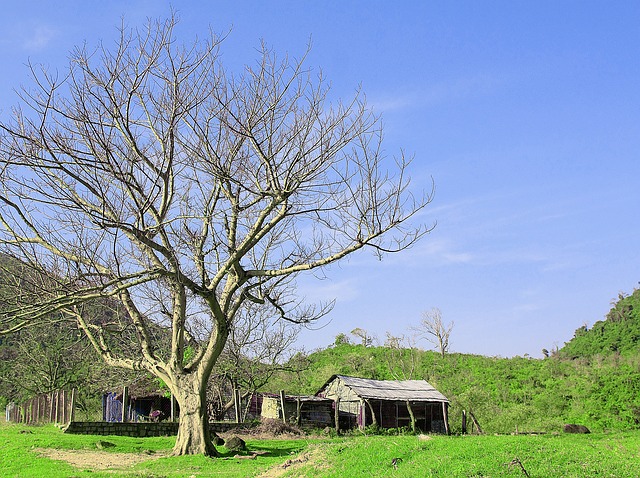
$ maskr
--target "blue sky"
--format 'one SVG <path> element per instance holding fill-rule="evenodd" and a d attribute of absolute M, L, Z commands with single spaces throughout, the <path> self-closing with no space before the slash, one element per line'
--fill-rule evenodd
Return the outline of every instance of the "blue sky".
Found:
<path fill-rule="evenodd" d="M 330 270 L 325 281 L 302 280 L 300 286 L 310 300 L 336 298 L 338 303 L 324 327 L 302 333 L 300 345 L 310 349 L 330 345 L 337 334 L 361 327 L 383 340 L 387 331 L 399 336 L 421 320 L 421 312 L 438 306 L 445 320 L 454 322 L 452 351 L 504 356 L 526 355 L 541 357 L 541 349 L 562 346 L 579 326 L 601 320 L 620 290 L 630 292 L 639 282 L 640 198 L 640 2 L 541 1 L 395 1 L 343 1 L 337 2 L 269 1 L 20 1 L 4 0 L 0 24 L 0 115 L 6 115 L 16 100 L 13 89 L 28 81 L 27 60 L 63 70 L 68 53 L 76 44 L 111 42 L 122 17 L 129 26 L 142 25 L 147 17 L 167 16 L 172 5 L 180 17 L 179 38 L 188 41 L 209 31 L 231 32 L 222 47 L 225 62 L 233 67 L 254 61 L 261 38 L 279 52 L 300 56 L 310 40 L 314 46 L 307 65 L 322 71 L 332 84 L 334 97 L 349 98 L 360 84 L 374 110 L 384 116 L 386 153 L 392 155 L 402 149 L 415 156 L 412 172 L 415 188 L 428 187 L 433 176 L 438 191 L 423 220 L 437 223 L 435 230 L 413 249 L 379 262 L 369 254 L 361 254 Z"/>

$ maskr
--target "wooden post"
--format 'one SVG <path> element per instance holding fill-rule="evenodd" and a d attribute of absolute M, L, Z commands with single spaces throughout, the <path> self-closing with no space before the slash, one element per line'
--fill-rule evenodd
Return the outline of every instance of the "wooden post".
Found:
<path fill-rule="evenodd" d="M 241 420 L 241 406 L 240 393 L 238 389 L 234 387 L 233 392 L 233 396 L 235 412 L 235 422 L 240 424 Z"/>
<path fill-rule="evenodd" d="M 124 423 L 128 421 L 128 411 L 129 393 L 128 386 L 124 386 L 123 390 L 122 403 L 122 417 L 121 415 L 122 420 L 120 420 Z"/>
<path fill-rule="evenodd" d="M 466 434 L 467 432 L 467 417 L 466 410 L 462 410 L 462 434 Z"/>
<path fill-rule="evenodd" d="M 442 402 L 443 419 L 444 419 L 445 432 L 448 436 L 450 433 L 448 421 L 448 407 L 446 402 Z"/>
<path fill-rule="evenodd" d="M 340 433 L 339 416 L 340 398 L 338 396 L 335 400 L 335 408 L 334 412 L 335 428 L 337 434 L 339 434 Z"/>
<path fill-rule="evenodd" d="M 301 423 L 301 405 L 302 407 L 300 396 L 298 395 L 296 399 L 296 425 L 299 427 Z"/>
<path fill-rule="evenodd" d="M 282 419 L 285 424 L 286 422 L 286 418 L 285 399 L 285 392 L 284 390 L 280 390 L 280 402 L 282 413 Z"/>
<path fill-rule="evenodd" d="M 170 418 L 172 422 L 176 421 L 176 400 L 173 394 L 171 394 L 170 401 Z"/>
<path fill-rule="evenodd" d="M 72 390 L 71 399 L 69 423 L 73 422 L 75 417 L 75 410 L 77 395 L 77 390 L 78 389 L 74 388 Z"/>
<path fill-rule="evenodd" d="M 54 392 L 51 392 L 50 396 L 49 407 L 49 423 L 53 423 L 54 421 L 54 417 L 53 413 L 54 409 Z"/>
<path fill-rule="evenodd" d="M 60 422 L 59 418 L 60 416 L 60 391 L 56 391 L 58 392 L 55 392 L 56 396 L 55 403 L 55 422 L 56 424 Z"/>
<path fill-rule="evenodd" d="M 415 416 L 414 414 L 409 400 L 407 400 L 406 403 L 407 409 L 409 413 L 411 421 L 411 427 L 413 433 L 414 431 L 414 434 L 416 430 L 415 421 Z"/>
<path fill-rule="evenodd" d="M 65 390 L 61 390 L 61 391 L 62 413 L 60 423 L 66 423 L 67 421 L 68 416 L 67 407 L 67 399 L 68 401 L 67 393 Z"/>

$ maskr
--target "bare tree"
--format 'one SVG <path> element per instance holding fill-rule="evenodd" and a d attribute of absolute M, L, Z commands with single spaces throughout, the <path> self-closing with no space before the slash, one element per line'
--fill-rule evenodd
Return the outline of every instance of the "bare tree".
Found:
<path fill-rule="evenodd" d="M 429 311 L 423 312 L 421 321 L 419 326 L 411 328 L 419 337 L 425 339 L 436 346 L 443 358 L 449 349 L 450 339 L 451 332 L 455 322 L 446 323 L 443 321 L 441 311 L 437 308 L 433 308 Z"/>
<path fill-rule="evenodd" d="M 68 71 L 59 75 L 31 65 L 33 88 L 23 90 L 12 119 L 0 121 L 0 241 L 3 251 L 53 279 L 54 285 L 15 302 L 0 315 L 0 327 L 6 332 L 58 318 L 75 320 L 108 365 L 148 371 L 164 381 L 180 405 L 181 418 L 174 454 L 218 455 L 210 437 L 206 402 L 207 381 L 224 349 L 238 313 L 249 303 L 261 304 L 282 321 L 305 324 L 327 313 L 331 304 L 308 305 L 295 294 L 296 275 L 326 266 L 366 247 L 379 254 L 404 250 L 429 231 L 415 216 L 431 201 L 431 191 L 415 198 L 411 193 L 404 154 L 388 162 L 381 150 L 382 127 L 359 93 L 350 101 L 331 105 L 327 99 L 328 89 L 321 75 L 313 75 L 302 60 L 281 59 L 263 45 L 259 60 L 238 75 L 226 71 L 219 57 L 220 38 L 214 37 L 188 45 L 180 45 L 174 37 L 175 18 L 150 23 L 145 30 L 123 29 L 114 49 L 101 44 L 94 52 L 82 47 L 72 52 Z M 110 327 L 90 322 L 91 303 L 106 296 L 119 300 L 123 313 Z M 110 347 L 109 332 L 128 323 L 133 325 L 135 341 L 126 350 Z M 168 341 L 153 338 L 157 325 L 170 330 Z"/>
<path fill-rule="evenodd" d="M 365 347 L 371 346 L 373 343 L 373 337 L 365 330 L 361 328 L 357 327 L 351 331 L 351 334 L 359 338 L 360 338 L 362 345 Z"/>
<path fill-rule="evenodd" d="M 395 380 L 413 380 L 415 374 L 419 359 L 417 352 L 417 348 L 413 337 L 401 336 L 393 336 L 390 332 L 386 332 L 386 339 L 384 345 L 388 353 L 384 355 L 387 357 L 387 368 Z"/>

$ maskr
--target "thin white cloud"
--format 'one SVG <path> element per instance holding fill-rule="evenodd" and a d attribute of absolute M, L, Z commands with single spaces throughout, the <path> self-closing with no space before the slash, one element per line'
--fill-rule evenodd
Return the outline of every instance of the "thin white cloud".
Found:
<path fill-rule="evenodd" d="M 32 28 L 25 32 L 28 36 L 23 37 L 22 42 L 22 46 L 25 50 L 32 51 L 39 51 L 47 47 L 50 43 L 57 35 L 57 31 L 47 26 L 41 25 Z"/>
<path fill-rule="evenodd" d="M 308 279 L 303 281 L 298 281 L 298 291 L 300 296 L 304 296 L 306 301 L 311 303 L 316 302 L 329 301 L 335 299 L 341 302 L 346 302 L 356 299 L 360 295 L 356 279 L 347 279 L 334 281 L 329 279 L 321 280 Z"/>
<path fill-rule="evenodd" d="M 472 96 L 481 95 L 506 82 L 505 76 L 497 76 L 489 74 L 478 74 L 473 76 L 450 81 L 431 84 L 425 88 L 388 97 L 372 98 L 370 102 L 376 112 L 387 112 L 409 108 L 419 109 L 451 101 L 457 101 Z"/>
<path fill-rule="evenodd" d="M 430 236 L 425 238 L 417 245 L 402 253 L 390 255 L 387 263 L 393 265 L 414 266 L 423 267 L 425 264 L 434 265 L 464 264 L 473 262 L 475 258 L 472 253 L 457 248 L 453 241 L 443 238 L 437 238 Z"/>

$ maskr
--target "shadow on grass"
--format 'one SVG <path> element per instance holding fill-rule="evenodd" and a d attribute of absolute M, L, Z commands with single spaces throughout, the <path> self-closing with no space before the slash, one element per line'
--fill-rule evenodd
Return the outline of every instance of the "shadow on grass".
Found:
<path fill-rule="evenodd" d="M 254 454 L 267 457 L 288 457 L 299 453 L 304 450 L 305 446 L 300 444 L 293 443 L 289 445 L 285 445 L 271 446 L 271 444 L 267 444 L 263 446 L 258 443 L 256 444 L 247 445 L 247 449 L 244 451 L 229 451 L 223 446 L 217 448 L 221 458 L 232 458 L 237 455 L 248 456 L 248 457 Z"/>

